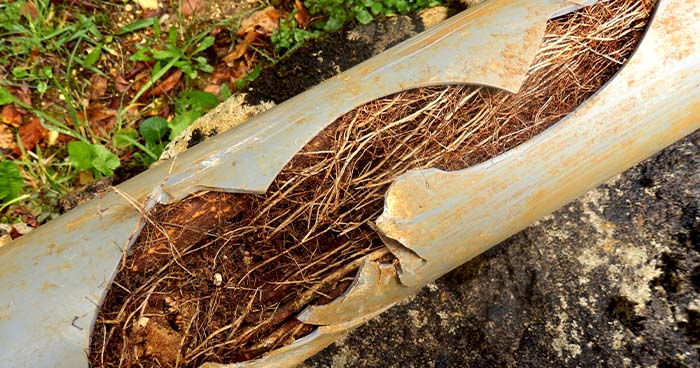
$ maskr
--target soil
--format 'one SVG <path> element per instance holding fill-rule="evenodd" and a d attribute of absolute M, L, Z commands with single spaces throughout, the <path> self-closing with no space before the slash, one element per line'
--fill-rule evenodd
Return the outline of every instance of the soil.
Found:
<path fill-rule="evenodd" d="M 233 362 L 252 359 L 314 330 L 293 318 L 305 305 L 326 303 L 341 294 L 350 283 L 359 262 L 365 256 L 381 257 L 387 254 L 380 239 L 368 224 L 382 211 L 384 191 L 394 178 L 410 169 L 436 167 L 448 170 L 462 169 L 502 153 L 546 129 L 589 97 L 620 68 L 604 56 L 612 47 L 630 54 L 643 32 L 646 19 L 642 19 L 614 41 L 588 41 L 593 52 L 583 53 L 568 73 L 551 74 L 563 66 L 555 64 L 531 74 L 518 95 L 481 87 L 436 87 L 405 92 L 370 103 L 338 119 L 303 148 L 282 171 L 265 195 L 204 192 L 170 206 L 159 206 L 149 216 L 148 223 L 126 257 L 100 313 L 92 340 L 90 359 L 94 366 L 109 367 L 121 364 L 145 366 L 197 366 L 206 361 Z M 591 13 L 579 12 L 550 22 L 547 33 L 563 35 L 573 23 L 579 27 Z M 460 134 L 484 110 L 494 115 L 473 134 Z M 636 323 L 627 313 L 628 303 L 622 299 L 612 306 L 612 314 Z M 614 16 L 604 6 L 597 6 L 586 10 L 601 18 Z M 308 59 L 295 66 L 278 65 L 303 74 L 301 66 L 315 65 Z M 336 48 L 339 64 L 352 50 Z M 280 69 L 261 81 L 288 77 Z M 294 82 L 288 88 L 305 89 L 307 84 Z M 404 123 L 386 127 L 388 121 Z M 268 91 L 286 90 L 278 85 Z M 267 98 L 285 98 L 281 93 Z M 600 68 L 591 73 L 590 64 Z M 647 17 L 653 5 L 647 3 Z"/>
<path fill-rule="evenodd" d="M 249 84 L 245 102 L 251 105 L 257 105 L 265 101 L 271 101 L 277 104 L 281 103 L 333 76 L 358 64 L 374 55 L 403 41 L 425 30 L 426 26 L 432 25 L 425 18 L 425 13 L 431 13 L 430 8 L 420 13 L 392 18 L 366 26 L 349 25 L 344 29 L 310 41 L 291 54 L 276 63 L 263 69 L 259 77 Z M 442 8 L 448 15 L 456 13 L 464 9 L 466 5 L 454 1 L 448 8 Z"/>

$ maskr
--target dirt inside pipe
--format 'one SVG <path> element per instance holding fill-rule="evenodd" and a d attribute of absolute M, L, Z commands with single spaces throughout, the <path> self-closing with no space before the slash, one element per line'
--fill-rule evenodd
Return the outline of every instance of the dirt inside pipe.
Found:
<path fill-rule="evenodd" d="M 543 131 L 579 106 L 613 76 L 634 51 L 651 16 L 655 0 L 609 0 L 550 21 L 542 44 L 520 92 L 515 94 L 484 87 L 448 86 L 425 88 L 400 93 L 368 103 L 338 118 L 302 149 L 281 172 L 264 195 L 200 192 L 172 205 L 159 205 L 146 216 L 146 225 L 124 260 L 103 304 L 92 335 L 89 358 L 93 367 L 195 367 L 207 361 L 229 363 L 252 359 L 310 333 L 314 328 L 294 318 L 307 305 L 328 303 L 347 289 L 363 256 L 388 260 L 391 256 L 369 224 L 382 212 L 384 194 L 393 179 L 409 170 L 421 168 L 462 169 L 501 154 Z"/>

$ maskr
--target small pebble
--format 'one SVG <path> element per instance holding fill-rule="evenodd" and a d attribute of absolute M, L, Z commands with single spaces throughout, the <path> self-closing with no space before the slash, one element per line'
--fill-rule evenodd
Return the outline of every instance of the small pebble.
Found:
<path fill-rule="evenodd" d="M 221 274 L 219 273 L 215 273 L 213 277 L 213 284 L 218 287 L 219 286 L 222 284 L 223 280 L 223 278 Z"/>
<path fill-rule="evenodd" d="M 140 328 L 145 328 L 148 323 L 150 319 L 147 317 L 141 317 L 137 322 L 137 326 Z"/>

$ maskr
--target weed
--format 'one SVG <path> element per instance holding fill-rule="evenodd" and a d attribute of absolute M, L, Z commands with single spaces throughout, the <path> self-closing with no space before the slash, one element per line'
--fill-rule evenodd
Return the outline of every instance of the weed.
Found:
<path fill-rule="evenodd" d="M 280 20 L 279 28 L 271 35 L 271 42 L 274 46 L 276 51 L 290 50 L 310 39 L 317 37 L 320 33 L 320 31 L 310 31 L 299 28 L 299 26 L 295 19 L 295 15 L 296 11 L 294 11 L 285 19 Z"/>
<path fill-rule="evenodd" d="M 214 44 L 214 37 L 208 36 L 208 32 L 203 32 L 182 42 L 179 42 L 177 27 L 173 26 L 169 27 L 167 37 L 164 42 L 160 37 L 160 26 L 157 18 L 152 18 L 152 23 L 154 31 L 154 37 L 150 38 L 147 46 L 140 46 L 129 60 L 136 61 L 155 62 L 152 71 L 152 75 L 157 75 L 167 64 L 171 67 L 181 69 L 185 75 L 192 79 L 196 79 L 198 70 L 209 74 L 213 71 L 213 67 L 209 65 L 206 58 L 198 55 L 210 47 Z"/>
<path fill-rule="evenodd" d="M 147 118 L 141 123 L 138 131 L 132 128 L 123 129 L 114 134 L 113 144 L 120 149 L 135 147 L 141 151 L 133 156 L 144 164 L 149 164 L 157 160 L 168 143 L 174 139 L 197 119 L 219 104 L 220 100 L 216 95 L 207 92 L 195 90 L 184 91 L 177 99 L 176 105 L 176 113 L 169 123 L 165 118 L 158 116 Z M 231 91 L 226 88 L 221 91 L 221 97 L 227 99 Z"/>
<path fill-rule="evenodd" d="M 9 202 L 17 197 L 24 184 L 24 180 L 17 165 L 12 161 L 4 160 L 0 162 L 0 201 Z"/>
<path fill-rule="evenodd" d="M 6 108 L 22 117 L 13 125 L 2 121 L 5 143 L 10 139 L 16 147 L 2 147 L 6 154 L 0 158 L 0 222 L 20 222 L 15 210 L 38 215 L 39 223 L 58 215 L 59 201 L 76 187 L 113 174 L 118 167 L 143 167 L 157 160 L 167 144 L 201 116 L 231 95 L 231 88 L 242 90 L 259 75 L 264 65 L 275 63 L 281 55 L 311 39 L 341 28 L 346 22 L 355 21 L 365 24 L 378 15 L 391 15 L 437 4 L 443 0 L 306 0 L 304 6 L 297 0 L 293 11 L 286 16 L 275 10 L 282 17 L 276 30 L 247 43 L 248 53 L 238 59 L 221 61 L 222 54 L 231 53 L 242 18 L 251 14 L 241 13 L 219 22 L 188 21 L 178 13 L 178 18 L 169 21 L 162 17 L 140 19 L 115 29 L 110 13 L 123 11 L 126 0 L 115 3 L 100 1 L 92 5 L 102 10 L 91 12 L 72 3 L 49 0 L 18 0 L 4 3 L 0 1 L 0 110 Z M 203 88 L 202 75 L 214 72 L 213 65 L 222 66 L 221 76 L 214 77 L 219 96 L 197 89 Z M 47 135 L 30 142 L 22 142 L 21 130 L 30 124 Z M 101 92 L 94 92 L 93 78 L 104 81 Z"/>
<path fill-rule="evenodd" d="M 312 18 L 319 20 L 311 24 L 312 30 L 301 29 L 294 18 L 296 10 L 286 19 L 282 20 L 278 29 L 273 35 L 271 41 L 277 51 L 292 49 L 311 38 L 316 37 L 324 32 L 332 32 L 340 30 L 345 24 L 351 21 L 356 21 L 361 24 L 367 24 L 373 21 L 376 16 L 393 16 L 399 14 L 403 14 L 442 4 L 444 0 L 305 0 L 304 4 Z"/>
<path fill-rule="evenodd" d="M 67 147 L 70 160 L 76 169 L 81 170 L 90 170 L 93 174 L 97 174 L 98 177 L 103 176 L 111 176 L 113 172 L 120 164 L 120 159 L 101 144 L 93 144 L 83 141 L 73 141 L 68 143 Z"/>
<path fill-rule="evenodd" d="M 50 0 L 33 0 L 31 1 L 19 1 L 0 5 L 0 65 L 9 69 L 15 82 L 24 82 L 41 94 L 46 93 L 55 77 L 54 67 L 63 64 L 57 60 L 68 60 L 68 64 L 75 63 L 94 71 L 99 71 L 92 66 L 99 58 L 105 38 L 99 30 L 93 17 L 77 14 L 71 23 L 56 15 L 56 10 Z M 84 45 L 92 49 L 83 59 L 76 53 Z M 65 74 L 70 75 L 69 71 Z"/>

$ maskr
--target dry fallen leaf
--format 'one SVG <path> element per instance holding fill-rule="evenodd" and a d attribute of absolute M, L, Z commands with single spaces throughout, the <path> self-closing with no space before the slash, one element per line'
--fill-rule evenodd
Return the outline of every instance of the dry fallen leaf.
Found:
<path fill-rule="evenodd" d="M 294 7 L 297 11 L 295 14 L 295 19 L 300 27 L 306 29 L 308 25 L 309 21 L 311 17 L 307 10 L 304 6 L 301 0 L 295 0 Z"/>
<path fill-rule="evenodd" d="M 25 17 L 29 17 L 33 20 L 37 18 L 38 14 L 36 7 L 33 2 L 26 2 L 22 8 L 21 7 L 21 12 Z"/>
<path fill-rule="evenodd" d="M 279 19 L 283 16 L 278 10 L 271 6 L 262 10 L 255 12 L 249 17 L 243 20 L 237 35 L 245 35 L 255 31 L 264 35 L 269 36 L 279 27 Z"/>
<path fill-rule="evenodd" d="M 87 116 L 91 130 L 98 135 L 105 135 L 107 132 L 112 130 L 116 121 L 117 111 L 113 109 L 106 108 L 103 104 L 93 104 L 87 108 Z"/>
<path fill-rule="evenodd" d="M 121 76 L 117 76 L 115 79 L 115 88 L 118 92 L 122 93 L 129 89 L 129 82 L 128 82 Z"/>
<path fill-rule="evenodd" d="M 4 124 L 0 124 L 0 152 L 11 152 L 9 151 L 15 152 L 18 148 L 16 144 L 14 135 L 10 127 Z"/>
<path fill-rule="evenodd" d="M 90 171 L 80 171 L 78 175 L 78 183 L 82 186 L 84 186 L 90 183 L 95 181 L 94 177 Z"/>
<path fill-rule="evenodd" d="M 168 92 L 178 85 L 180 81 L 182 76 L 182 71 L 179 69 L 177 69 L 161 82 L 156 85 L 152 90 L 148 90 L 143 96 L 145 97 L 156 96 L 162 95 Z"/>
<path fill-rule="evenodd" d="M 109 118 L 117 116 L 117 111 L 107 108 L 102 104 L 93 104 L 87 108 L 87 112 L 88 118 L 91 122 L 97 122 L 102 121 Z"/>
<path fill-rule="evenodd" d="M 23 119 L 23 115 L 21 111 L 12 105 L 5 105 L 2 110 L 0 119 L 2 123 L 16 127 L 19 127 L 22 123 Z"/>
<path fill-rule="evenodd" d="M 150 70 L 143 70 L 136 74 L 133 78 L 133 83 L 131 83 L 131 89 L 134 91 L 138 91 L 142 89 L 149 81 L 151 77 L 151 73 L 152 74 Z M 147 94 L 152 92 L 148 91 Z"/>
<path fill-rule="evenodd" d="M 223 59 L 228 66 L 233 66 L 233 62 L 238 59 L 245 55 L 246 51 L 248 50 L 248 46 L 254 41 L 257 35 L 255 31 L 251 31 L 247 33 L 243 41 L 236 45 L 233 51 L 224 57 Z"/>
<path fill-rule="evenodd" d="M 91 77 L 90 82 L 89 94 L 91 100 L 96 100 L 104 96 L 105 92 L 106 92 L 108 83 L 107 79 L 97 74 L 95 74 Z"/>
<path fill-rule="evenodd" d="M 38 224 L 35 217 L 29 214 L 33 219 L 34 226 L 26 222 L 21 222 L 13 224 L 11 226 L 9 233 L 12 239 L 16 239 L 32 231 Z M 19 212 L 17 209 L 13 210 L 13 213 L 18 212 L 17 215 L 21 215 L 24 210 L 20 208 Z"/>
<path fill-rule="evenodd" d="M 12 236 L 10 235 L 10 231 L 9 231 L 11 226 L 6 224 L 0 224 L 0 247 L 5 246 L 3 245 L 9 244 L 10 241 L 12 241 Z M 7 229 L 4 228 L 7 227 Z"/>
<path fill-rule="evenodd" d="M 182 0 L 181 3 L 181 14 L 187 17 L 191 16 L 200 11 L 203 9 L 203 5 L 200 0 Z"/>
<path fill-rule="evenodd" d="M 210 94 L 218 95 L 220 91 L 220 85 L 214 84 L 210 84 L 206 86 L 205 86 L 203 90 L 205 92 L 212 93 Z"/>
<path fill-rule="evenodd" d="M 32 106 L 31 95 L 31 90 L 26 86 L 23 86 L 16 88 L 13 90 L 13 94 L 21 101 L 26 105 L 31 107 Z"/>
<path fill-rule="evenodd" d="M 25 150 L 33 150 L 40 141 L 47 135 L 48 131 L 42 125 L 39 118 L 33 116 L 28 123 L 23 125 L 19 130 L 19 134 L 21 141 L 24 146 Z M 18 147 L 15 151 L 17 155 L 21 154 Z"/>

